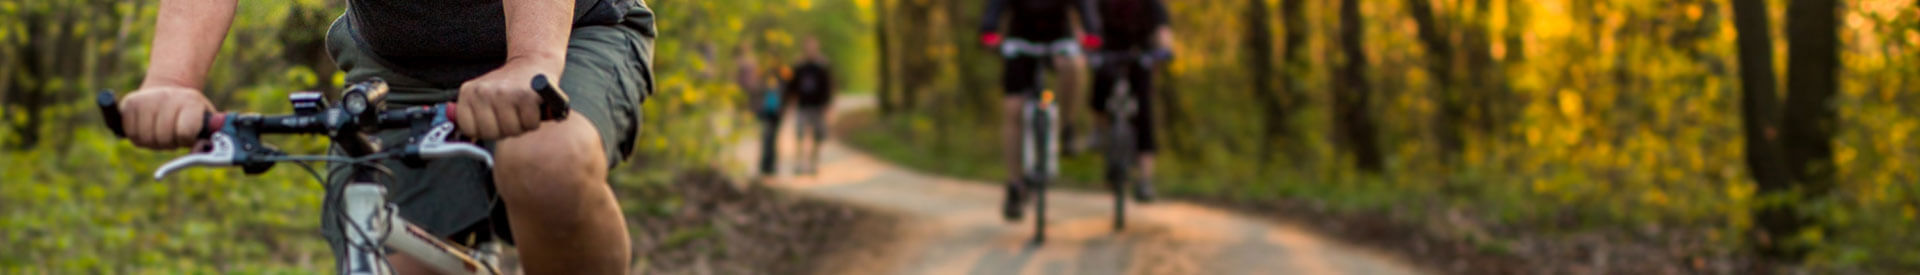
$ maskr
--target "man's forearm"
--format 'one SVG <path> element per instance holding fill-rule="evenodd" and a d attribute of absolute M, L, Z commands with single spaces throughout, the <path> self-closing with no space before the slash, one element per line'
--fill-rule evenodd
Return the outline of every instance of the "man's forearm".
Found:
<path fill-rule="evenodd" d="M 571 0 L 505 0 L 504 4 L 508 49 L 508 63 L 523 62 L 536 62 L 528 65 L 540 66 L 544 70 L 557 74 L 563 70 L 567 45 L 572 27 L 575 2 Z"/>
<path fill-rule="evenodd" d="M 218 52 L 234 16 L 237 0 L 161 0 L 153 44 L 145 77 L 142 86 L 173 86 L 194 89 L 202 89 L 204 79 Z"/>

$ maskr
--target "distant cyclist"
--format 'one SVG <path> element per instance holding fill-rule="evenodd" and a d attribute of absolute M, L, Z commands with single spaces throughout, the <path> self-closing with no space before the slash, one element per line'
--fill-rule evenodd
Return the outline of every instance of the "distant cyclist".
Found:
<path fill-rule="evenodd" d="M 1153 174 L 1154 155 L 1157 148 L 1152 120 L 1153 114 L 1151 101 L 1154 97 L 1152 62 L 1141 62 L 1153 58 L 1167 56 L 1167 48 L 1172 45 L 1172 32 L 1169 26 L 1169 15 L 1162 0 L 1100 0 L 1098 16 L 1103 23 L 1101 37 L 1108 39 L 1099 49 L 1103 55 L 1119 57 L 1099 64 L 1095 72 L 1091 105 L 1101 120 L 1107 119 L 1107 101 L 1120 81 L 1125 81 L 1131 94 L 1137 101 L 1137 113 L 1133 115 L 1131 123 L 1136 131 L 1139 175 L 1133 176 L 1136 198 L 1141 201 L 1152 201 L 1155 194 L 1150 182 Z M 1098 125 L 1110 125 L 1106 120 Z"/>
<path fill-rule="evenodd" d="M 990 48 L 996 48 L 1007 39 L 1017 39 L 1035 43 L 1049 44 L 1062 41 L 1074 41 L 1075 35 L 1080 34 L 1078 43 L 1087 48 L 1098 48 L 1102 42 L 1098 35 L 1099 20 L 1094 15 L 1095 8 L 1092 0 L 989 0 L 981 28 L 981 42 Z M 1025 187 L 1020 176 L 1022 169 L 1019 154 L 1021 131 L 1019 120 L 1021 107 L 1038 92 L 1041 82 L 1038 73 L 1053 66 L 1052 60 L 1046 58 L 1016 57 L 1004 61 L 1002 84 L 1005 94 L 1001 106 L 1003 119 L 1002 132 L 1004 139 L 1005 160 L 1011 176 L 1007 183 L 1008 195 L 1004 205 L 1003 214 L 1009 219 L 1019 219 L 1022 215 L 1022 204 L 1026 200 Z M 1070 18 L 1080 18 L 1077 30 Z M 1007 36 L 1000 34 L 1004 18 Z"/>

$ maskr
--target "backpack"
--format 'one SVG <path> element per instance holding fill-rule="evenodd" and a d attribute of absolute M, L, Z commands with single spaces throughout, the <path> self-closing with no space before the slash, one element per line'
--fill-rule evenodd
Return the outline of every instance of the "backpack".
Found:
<path fill-rule="evenodd" d="M 759 109 L 764 114 L 774 114 L 780 111 L 781 107 L 781 92 L 777 89 L 769 89 L 763 93 L 761 105 Z"/>

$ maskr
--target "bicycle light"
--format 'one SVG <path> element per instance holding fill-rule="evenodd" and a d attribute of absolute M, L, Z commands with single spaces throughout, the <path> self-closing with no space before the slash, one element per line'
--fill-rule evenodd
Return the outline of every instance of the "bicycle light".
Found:
<path fill-rule="evenodd" d="M 288 97 L 290 102 L 294 109 L 296 115 L 309 115 L 317 113 L 327 108 L 327 103 L 324 101 L 323 96 L 320 92 L 307 91 L 291 93 Z"/>

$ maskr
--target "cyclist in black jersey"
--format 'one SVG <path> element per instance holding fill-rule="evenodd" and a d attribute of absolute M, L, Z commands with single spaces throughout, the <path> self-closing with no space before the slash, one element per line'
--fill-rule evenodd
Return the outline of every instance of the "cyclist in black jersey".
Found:
<path fill-rule="evenodd" d="M 1036 43 L 1048 43 L 1060 41 L 1072 41 L 1077 38 L 1079 43 L 1086 48 L 1098 48 L 1102 42 L 1098 30 L 1100 26 L 1093 0 L 989 0 L 981 28 L 981 42 L 989 48 L 996 49 L 1009 38 Z M 1054 61 L 1047 58 L 1018 57 L 1005 60 L 1003 65 L 1002 86 L 1006 95 L 1003 99 L 1002 106 L 1004 148 L 1010 179 L 1008 183 L 1009 192 L 1003 213 L 1010 219 L 1017 219 L 1021 216 L 1020 205 L 1025 201 L 1024 186 L 1019 177 L 1022 171 L 1019 159 L 1020 124 L 1018 120 L 1020 107 L 1031 98 L 1030 94 L 1040 92 L 1039 70 L 1051 69 Z M 1003 36 L 1001 32 L 1003 25 L 1007 35 Z M 1079 18 L 1077 26 L 1072 18 Z"/>
<path fill-rule="evenodd" d="M 1166 49 L 1172 45 L 1172 34 L 1165 4 L 1160 0 L 1098 0 L 1098 17 L 1103 24 L 1100 35 L 1108 40 L 1098 50 L 1102 56 L 1119 57 L 1096 66 L 1090 104 L 1101 119 L 1107 119 L 1108 99 L 1118 84 L 1124 81 L 1137 104 L 1136 112 L 1129 123 L 1136 129 L 1136 151 L 1138 155 L 1138 176 L 1134 176 L 1135 197 L 1140 201 L 1151 201 L 1155 195 L 1150 180 L 1153 174 L 1154 155 L 1157 148 L 1152 118 L 1153 114 L 1152 101 L 1156 92 L 1153 88 L 1154 62 L 1141 62 L 1141 60 L 1153 60 L 1156 54 L 1169 55 Z M 1110 125 L 1105 120 L 1098 125 Z"/>

